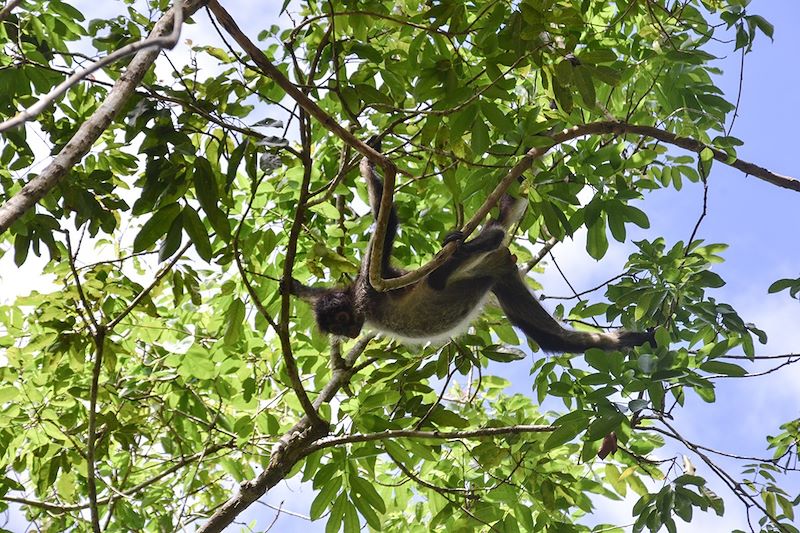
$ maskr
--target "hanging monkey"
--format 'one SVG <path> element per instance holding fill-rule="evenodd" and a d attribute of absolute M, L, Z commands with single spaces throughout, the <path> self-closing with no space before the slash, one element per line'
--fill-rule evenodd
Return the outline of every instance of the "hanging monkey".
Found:
<path fill-rule="evenodd" d="M 500 201 L 500 216 L 488 223 L 476 238 L 465 242 L 459 231 L 449 235 L 444 242 L 456 241 L 458 246 L 454 254 L 442 265 L 417 282 L 402 288 L 383 292 L 376 291 L 369 282 L 369 265 L 372 247 L 376 245 L 374 232 L 365 251 L 359 273 L 351 285 L 331 289 L 308 287 L 293 279 L 288 288 L 291 293 L 312 304 L 318 326 L 323 332 L 354 338 L 360 334 L 363 326 L 412 343 L 439 342 L 461 334 L 481 310 L 492 292 L 509 321 L 520 329 L 542 349 L 549 352 L 582 352 L 590 348 L 611 350 L 654 342 L 653 333 L 619 330 L 606 333 L 581 332 L 565 328 L 546 311 L 524 283 L 514 257 L 507 247 L 508 231 L 522 216 L 527 203 L 524 199 L 513 199 L 507 195 Z M 394 205 L 392 205 L 383 245 L 382 278 L 387 279 L 401 276 L 405 272 L 390 265 L 391 252 L 399 223 Z M 361 173 L 367 183 L 373 215 L 377 220 L 384 183 L 370 161 L 364 158 L 360 166 Z"/>

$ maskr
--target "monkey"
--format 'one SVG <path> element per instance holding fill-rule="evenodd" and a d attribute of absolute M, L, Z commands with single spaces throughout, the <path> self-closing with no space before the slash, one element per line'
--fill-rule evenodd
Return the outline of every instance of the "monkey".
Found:
<path fill-rule="evenodd" d="M 457 244 L 456 251 L 446 262 L 415 283 L 398 289 L 382 292 L 375 290 L 369 282 L 369 265 L 372 247 L 377 245 L 372 233 L 357 276 L 351 284 L 336 288 L 308 287 L 292 278 L 286 287 L 291 293 L 312 305 L 318 327 L 326 333 L 355 339 L 364 327 L 386 334 L 395 339 L 412 344 L 445 341 L 462 333 L 482 310 L 492 293 L 509 321 L 546 352 L 583 352 L 590 348 L 612 350 L 655 342 L 652 331 L 643 332 L 620 330 L 604 333 L 581 332 L 565 328 L 547 312 L 527 287 L 507 245 L 510 230 L 523 216 L 528 201 L 505 195 L 501 200 L 499 217 L 489 221 L 474 239 L 465 241 L 461 232 L 453 232 L 445 238 L 443 245 L 454 240 Z M 391 265 L 391 252 L 399 225 L 396 209 L 392 202 L 384 243 L 381 273 L 384 279 L 399 277 L 404 271 Z M 361 162 L 360 171 L 366 181 L 373 216 L 377 220 L 384 183 L 372 163 L 365 157 Z M 380 151 L 380 144 L 371 140 L 373 147 Z"/>

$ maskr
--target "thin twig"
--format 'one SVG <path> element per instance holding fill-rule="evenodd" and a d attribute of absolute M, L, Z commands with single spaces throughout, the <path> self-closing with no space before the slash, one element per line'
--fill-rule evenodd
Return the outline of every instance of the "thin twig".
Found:
<path fill-rule="evenodd" d="M 137 307 L 140 302 L 147 296 L 170 271 L 192 244 L 190 240 L 173 257 L 171 261 L 161 269 L 148 287 L 141 291 L 121 313 L 117 317 L 106 324 L 106 330 L 109 331 L 113 330 L 115 326 Z"/>
<path fill-rule="evenodd" d="M 102 367 L 104 344 L 107 328 L 99 325 L 93 337 L 96 348 L 90 391 L 90 404 L 88 416 L 87 461 L 87 484 L 91 522 L 94 533 L 101 533 L 97 496 L 95 447 L 96 441 L 96 415 L 99 378 Z"/>
<path fill-rule="evenodd" d="M 547 241 L 532 259 L 526 262 L 525 264 L 520 270 L 522 274 L 527 274 L 541 262 L 544 258 L 559 241 L 554 237 L 550 237 Z"/>
<path fill-rule="evenodd" d="M 438 493 L 447 493 L 452 494 L 469 499 L 479 499 L 478 495 L 472 489 L 442 487 L 435 485 L 422 479 L 414 473 L 407 467 L 387 449 L 384 450 L 392 461 L 401 471 L 405 475 L 421 486 L 431 489 Z"/>
<path fill-rule="evenodd" d="M 410 438 L 429 439 L 452 440 L 472 438 L 491 437 L 531 433 L 553 432 L 557 426 L 549 425 L 518 425 L 513 426 L 482 428 L 471 430 L 449 432 L 413 430 L 387 430 L 382 432 L 363 434 L 358 434 L 336 437 L 328 437 L 319 440 L 307 448 L 309 454 L 321 449 L 343 444 L 376 441 L 397 438 Z"/>
<path fill-rule="evenodd" d="M 87 323 L 87 326 L 91 325 L 92 332 L 95 334 L 99 331 L 98 324 L 93 314 L 91 305 L 86 297 L 75 265 L 75 261 L 77 257 L 77 252 L 73 253 L 69 232 L 67 230 L 65 233 L 66 246 L 67 245 L 68 260 L 71 271 L 75 280 L 76 286 L 80 301 L 88 317 L 88 320 L 80 311 L 80 307 L 78 307 L 79 313 Z"/>
<path fill-rule="evenodd" d="M 0 207 L 0 234 L 4 233 L 9 227 L 61 182 L 107 129 L 146 75 L 158 56 L 160 49 L 145 49 L 139 51 L 128 64 L 126 70 L 117 80 L 101 104 L 94 112 L 90 118 L 83 122 L 63 148 L 41 172 L 27 183 L 13 196 Z M 170 9 L 155 25 L 148 38 L 157 38 L 171 32 L 174 19 L 174 13 Z M 186 17 L 191 16 L 207 0 L 184 0 L 182 13 Z"/>
<path fill-rule="evenodd" d="M 290 230 L 285 254 L 282 277 L 283 280 L 291 280 L 297 249 L 297 244 L 305 217 L 306 207 L 309 196 L 309 189 L 313 167 L 311 156 L 311 135 L 309 121 L 305 111 L 301 109 L 300 116 L 301 158 L 303 166 L 303 173 L 298 200 L 293 221 Z M 300 378 L 296 360 L 293 353 L 289 327 L 291 306 L 290 291 L 282 291 L 281 298 L 280 316 L 277 331 L 280 342 L 283 359 L 292 386 L 305 414 L 313 425 L 327 428 L 329 423 L 322 419 L 309 398 Z"/>

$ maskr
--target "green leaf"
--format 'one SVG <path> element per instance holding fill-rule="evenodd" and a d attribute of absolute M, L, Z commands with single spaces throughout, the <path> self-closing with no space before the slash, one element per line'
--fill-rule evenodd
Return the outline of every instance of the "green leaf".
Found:
<path fill-rule="evenodd" d="M 638 359 L 638 365 L 641 371 L 648 374 L 652 374 L 656 370 L 658 363 L 658 359 L 655 355 L 649 354 L 641 354 Z"/>
<path fill-rule="evenodd" d="M 158 239 L 165 235 L 169 229 L 173 221 L 181 211 L 180 206 L 176 203 L 172 203 L 160 209 L 144 224 L 134 240 L 133 247 L 134 252 L 140 252 L 147 249 L 154 245 Z"/>
<path fill-rule="evenodd" d="M 793 287 L 800 286 L 800 278 L 794 279 L 785 278 L 776 281 L 770 285 L 768 289 L 768 293 L 776 293 Z"/>
<path fill-rule="evenodd" d="M 249 145 L 249 138 L 245 137 L 242 143 L 241 143 L 232 151 L 228 162 L 226 176 L 226 191 L 230 190 L 232 184 L 235 179 L 238 169 L 245 152 Z M 264 120 L 270 120 L 269 118 Z M 270 125 L 269 123 L 264 125 Z"/>
<path fill-rule="evenodd" d="M 578 423 L 568 423 L 566 424 L 560 424 L 548 437 L 543 446 L 544 451 L 550 450 L 567 443 L 574 439 L 585 429 L 585 425 Z"/>
<path fill-rule="evenodd" d="M 162 262 L 170 258 L 180 247 L 182 240 L 182 213 L 178 213 L 178 214 L 173 221 L 167 233 L 166 237 L 162 242 L 159 252 L 159 261 Z"/>
<path fill-rule="evenodd" d="M 584 103 L 589 108 L 594 108 L 596 104 L 596 94 L 593 81 L 590 72 L 585 68 L 578 66 L 573 70 L 573 80 Z"/>
<path fill-rule="evenodd" d="M 750 15 L 746 17 L 748 21 L 754 23 L 756 27 L 762 31 L 765 35 L 771 39 L 773 39 L 774 31 L 774 26 L 764 18 L 758 15 Z"/>
<path fill-rule="evenodd" d="M 201 206 L 208 217 L 209 221 L 220 237 L 227 241 L 230 239 L 230 226 L 227 218 L 218 206 L 219 200 L 219 191 L 212 167 L 208 161 L 202 157 L 196 157 L 193 169 L 193 177 L 196 196 Z"/>
<path fill-rule="evenodd" d="M 183 209 L 183 215 L 184 229 L 192 241 L 199 256 L 206 261 L 210 261 L 213 255 L 213 250 L 212 250 L 208 234 L 205 227 L 199 217 L 198 213 L 190 206 L 186 205 Z"/>
<path fill-rule="evenodd" d="M 515 124 L 505 112 L 501 111 L 498 105 L 488 100 L 482 100 L 480 106 L 481 112 L 493 126 L 495 130 L 503 132 L 511 131 L 515 128 Z"/>
<path fill-rule="evenodd" d="M 465 136 L 467 131 L 471 129 L 476 117 L 476 111 L 475 106 L 468 106 L 449 118 L 448 122 L 449 128 L 449 136 L 451 144 L 458 144 Z"/>
<path fill-rule="evenodd" d="M 24 264 L 28 254 L 29 249 L 30 239 L 27 234 L 16 234 L 14 242 L 14 262 L 16 266 L 21 266 Z"/>
<path fill-rule="evenodd" d="M 310 516 L 312 520 L 316 520 L 321 517 L 324 512 L 329 506 L 333 504 L 335 496 L 338 494 L 342 484 L 342 476 L 335 476 L 328 480 L 324 485 L 312 502 L 310 509 Z"/>
<path fill-rule="evenodd" d="M 489 136 L 489 130 L 485 122 L 480 117 L 476 117 L 473 123 L 471 133 L 471 148 L 474 155 L 479 156 L 485 153 L 488 148 L 490 143 Z"/>
<path fill-rule="evenodd" d="M 360 477 L 356 474 L 351 474 L 349 481 L 354 490 L 360 495 L 369 506 L 375 509 L 382 514 L 386 512 L 386 507 L 383 500 L 370 482 Z"/>
<path fill-rule="evenodd" d="M 643 211 L 631 205 L 622 205 L 620 208 L 624 214 L 626 220 L 632 222 L 641 228 L 646 229 L 650 227 L 649 219 Z"/>
<path fill-rule="evenodd" d="M 602 218 L 597 220 L 594 224 L 590 225 L 588 229 L 586 249 L 591 257 L 598 260 L 604 256 L 608 249 L 608 242 L 605 229 L 607 229 Z"/>
<path fill-rule="evenodd" d="M 358 514 L 354 505 L 348 500 L 345 505 L 343 524 L 343 533 L 360 533 L 361 525 L 358 519 Z"/>
<path fill-rule="evenodd" d="M 19 389 L 14 386 L 7 386 L 3 387 L 0 387 L 0 404 L 11 401 L 18 397 L 20 393 Z"/>
<path fill-rule="evenodd" d="M 343 491 L 337 497 L 332 507 L 326 523 L 326 533 L 338 533 L 341 527 L 344 515 L 345 507 L 347 500 L 346 496 Z"/>
<path fill-rule="evenodd" d="M 225 314 L 224 331 L 224 343 L 229 346 L 235 344 L 239 339 L 243 331 L 243 326 L 245 315 L 245 304 L 238 298 L 234 298 L 227 310 Z"/>
<path fill-rule="evenodd" d="M 728 363 L 720 361 L 709 361 L 700 365 L 700 369 L 706 372 L 714 374 L 720 374 L 740 377 L 746 375 L 747 371 L 740 366 L 732 363 Z"/>
<path fill-rule="evenodd" d="M 214 363 L 209 358 L 208 352 L 192 348 L 182 357 L 179 369 L 183 375 L 199 378 L 197 379 L 211 379 L 216 375 Z"/>

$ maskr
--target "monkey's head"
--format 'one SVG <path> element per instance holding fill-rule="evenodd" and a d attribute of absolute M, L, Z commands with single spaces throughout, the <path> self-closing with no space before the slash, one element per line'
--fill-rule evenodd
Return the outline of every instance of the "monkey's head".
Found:
<path fill-rule="evenodd" d="M 357 312 L 352 292 L 345 290 L 333 290 L 319 297 L 315 302 L 314 308 L 317 323 L 320 328 L 324 332 L 351 338 L 356 338 L 360 333 L 365 320 L 363 314 Z"/>

